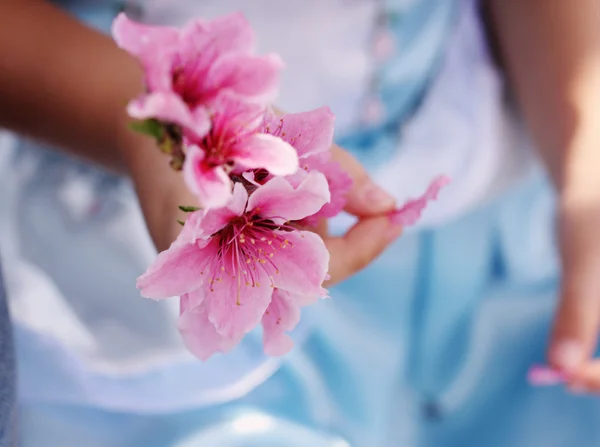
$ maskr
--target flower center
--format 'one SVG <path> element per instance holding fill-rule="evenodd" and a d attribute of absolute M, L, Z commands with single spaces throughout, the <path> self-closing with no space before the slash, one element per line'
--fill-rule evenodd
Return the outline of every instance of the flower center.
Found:
<path fill-rule="evenodd" d="M 264 184 L 270 175 L 269 171 L 263 168 L 259 168 L 261 169 L 255 169 L 254 172 L 254 181 L 259 184 Z"/>
<path fill-rule="evenodd" d="M 264 277 L 264 273 L 269 279 L 271 288 L 275 287 L 273 275 L 279 274 L 279 270 L 273 259 L 276 252 L 283 249 L 292 248 L 293 244 L 287 240 L 280 232 L 293 230 L 288 224 L 278 225 L 271 220 L 251 212 L 234 219 L 215 236 L 221 239 L 214 270 L 210 279 L 210 290 L 214 291 L 214 284 L 223 281 L 223 275 L 227 275 L 237 282 L 237 295 L 236 304 L 241 306 L 242 287 L 260 287 L 259 278 Z"/>
<path fill-rule="evenodd" d="M 279 119 L 278 123 L 274 126 L 270 123 L 266 125 L 265 129 L 265 133 L 278 137 L 287 141 L 290 145 L 294 146 L 297 141 L 302 135 L 301 133 L 295 136 L 289 136 L 284 129 L 284 119 Z"/>
<path fill-rule="evenodd" d="M 178 67 L 173 70 L 172 81 L 173 91 L 178 94 L 192 110 L 201 105 L 204 101 L 205 96 L 202 91 L 198 87 L 199 82 L 195 73 L 187 71 L 182 67 Z"/>
<path fill-rule="evenodd" d="M 230 156 L 230 149 L 233 142 L 231 138 L 229 138 L 223 133 L 216 135 L 212 130 L 202 141 L 200 145 L 205 152 L 205 156 L 204 163 L 211 168 L 219 166 L 224 166 L 227 172 L 232 170 L 234 163 Z"/>

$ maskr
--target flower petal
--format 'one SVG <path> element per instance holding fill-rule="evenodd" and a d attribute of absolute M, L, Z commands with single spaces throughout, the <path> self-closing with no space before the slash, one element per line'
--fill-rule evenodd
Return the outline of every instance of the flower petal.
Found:
<path fill-rule="evenodd" d="M 190 244 L 183 244 L 173 243 L 170 248 L 160 253 L 146 272 L 137 279 L 137 286 L 140 290 L 141 295 L 148 298 L 158 299 L 181 295 L 197 289 L 203 283 L 203 275 L 201 274 L 214 259 L 217 254 L 218 243 L 213 242 L 204 245 L 196 243 Z"/>
<path fill-rule="evenodd" d="M 434 179 L 425 192 L 421 197 L 408 201 L 401 207 L 391 213 L 390 216 L 391 221 L 395 224 L 406 226 L 413 225 L 418 221 L 422 213 L 429 201 L 437 199 L 440 190 L 445 186 L 450 183 L 450 178 L 443 176 L 441 176 Z"/>
<path fill-rule="evenodd" d="M 263 217 L 286 221 L 296 221 L 315 214 L 326 203 L 330 200 L 330 195 L 327 182 L 323 174 L 316 172 L 310 172 L 299 185 L 296 189 L 285 179 L 281 177 L 275 177 L 257 189 L 249 198 L 248 210 L 259 208 Z"/>
<path fill-rule="evenodd" d="M 253 52 L 255 44 L 255 34 L 249 23 L 241 13 L 233 13 L 210 21 L 202 20 L 194 20 L 185 25 L 181 32 L 181 41 L 180 50 L 184 59 L 195 60 L 197 65 L 207 67 L 211 66 L 218 58 L 228 53 L 249 54 Z"/>
<path fill-rule="evenodd" d="M 212 115 L 212 135 L 218 135 L 226 140 L 234 140 L 239 139 L 241 135 L 251 134 L 259 128 L 265 112 L 264 106 L 246 101 L 236 96 L 230 92 L 223 92 L 217 96 L 211 106 Z"/>
<path fill-rule="evenodd" d="M 241 165 L 244 170 L 266 168 L 272 175 L 287 175 L 295 173 L 298 169 L 298 158 L 296 152 L 292 146 L 279 138 L 268 134 L 256 134 L 244 139 L 235 147 L 233 158 L 237 165 Z"/>
<path fill-rule="evenodd" d="M 226 205 L 232 196 L 232 185 L 229 177 L 221 166 L 211 167 L 204 163 L 205 154 L 201 149 L 196 146 L 189 146 L 183 168 L 184 179 L 188 187 L 198 198 L 201 205 L 205 208 L 214 208 Z"/>
<path fill-rule="evenodd" d="M 329 151 L 333 143 L 335 117 L 328 107 L 320 107 L 322 108 L 307 112 L 292 114 L 287 114 L 280 118 L 275 117 L 272 115 L 265 120 L 265 132 L 278 136 L 291 144 L 297 151 L 299 157 L 302 158 L 315 154 L 323 153 Z"/>
<path fill-rule="evenodd" d="M 192 118 L 192 122 L 190 126 L 185 126 L 183 130 L 186 136 L 199 140 L 203 138 L 209 131 L 211 126 L 211 122 L 209 114 L 205 107 L 197 107 L 191 112 Z"/>
<path fill-rule="evenodd" d="M 243 215 L 248 197 L 247 191 L 241 183 L 235 183 L 233 193 L 231 199 L 223 207 L 207 209 L 204 214 L 202 220 L 198 225 L 202 230 L 204 236 L 209 236 L 217 232 L 226 226 L 234 218 Z"/>
<path fill-rule="evenodd" d="M 214 99 L 220 91 L 229 90 L 241 97 L 258 102 L 267 102 L 274 98 L 278 88 L 279 74 L 283 66 L 281 59 L 275 55 L 258 56 L 233 54 L 221 57 L 211 68 L 207 76 L 208 89 Z"/>
<path fill-rule="evenodd" d="M 226 205 L 222 207 L 196 211 L 187 214 L 184 226 L 175 243 L 181 245 L 191 243 L 200 243 L 199 240 L 207 240 L 213 235 L 224 228 L 232 219 L 243 214 L 248 196 L 244 187 L 240 184 L 236 184 L 231 199 Z"/>
<path fill-rule="evenodd" d="M 170 90 L 172 83 L 171 71 L 173 59 L 176 55 L 179 39 L 179 31 L 173 27 L 151 26 L 132 21 L 122 12 L 113 22 L 112 32 L 117 45 L 138 59 L 143 67 L 146 85 L 150 91 L 161 90 L 166 91 Z"/>
<path fill-rule="evenodd" d="M 114 39 L 118 46 L 137 58 L 143 59 L 150 54 L 166 49 L 170 50 L 175 48 L 179 41 L 179 32 L 176 28 L 165 26 L 152 26 L 143 24 L 130 20 L 125 13 L 120 13 L 113 22 L 112 27 L 112 34 Z"/>
<path fill-rule="evenodd" d="M 192 112 L 179 96 L 173 93 L 167 92 L 155 92 L 140 97 L 130 102 L 127 108 L 128 114 L 133 118 L 142 120 L 152 118 L 168 124 L 176 124 L 181 126 L 196 137 L 200 138 L 208 132 L 210 128 L 210 121 L 208 115 L 204 109 L 198 109 Z"/>
<path fill-rule="evenodd" d="M 271 300 L 273 289 L 266 272 L 260 268 L 253 272 L 253 286 L 242 274 L 233 276 L 223 271 L 221 276 L 212 283 L 206 282 L 202 287 L 204 294 L 209 318 L 220 334 L 230 339 L 236 339 L 255 328 L 260 322 L 263 315 Z"/>
<path fill-rule="evenodd" d="M 241 339 L 230 339 L 218 333 L 213 323 L 209 320 L 206 306 L 202 304 L 192 308 L 185 304 L 194 299 L 187 294 L 182 296 L 181 301 L 181 313 L 178 322 L 178 327 L 185 345 L 195 356 L 202 360 L 206 360 L 217 352 L 227 352 L 240 342 Z"/>
<path fill-rule="evenodd" d="M 300 307 L 292 294 L 275 288 L 271 303 L 267 309 L 262 319 L 264 351 L 267 355 L 276 356 L 282 356 L 291 350 L 293 346 L 293 340 L 285 333 L 294 329 L 300 320 Z"/>
<path fill-rule="evenodd" d="M 205 238 L 205 234 L 202 228 L 201 223 L 204 216 L 204 210 L 198 210 L 187 214 L 185 220 L 183 228 L 173 244 L 182 245 L 198 243 L 201 244 L 208 241 L 198 241 Z"/>
<path fill-rule="evenodd" d="M 352 179 L 343 169 L 340 164 L 331 159 L 331 153 L 328 152 L 310 156 L 302 160 L 304 168 L 310 171 L 315 171 L 320 172 L 326 177 L 331 196 L 331 200 L 327 203 L 316 213 L 308 218 L 303 220 L 304 224 L 311 226 L 317 225 L 319 219 L 327 219 L 337 216 L 344 208 L 347 202 L 347 196 L 352 187 L 353 183 Z"/>
<path fill-rule="evenodd" d="M 287 241 L 278 248 L 271 259 L 273 264 L 277 269 L 272 276 L 275 287 L 290 292 L 307 296 L 306 301 L 315 300 L 323 295 L 322 285 L 325 280 L 328 269 L 330 256 L 324 242 L 319 235 L 308 231 L 292 231 L 288 232 L 276 231 L 278 235 Z"/>
<path fill-rule="evenodd" d="M 209 46 L 214 48 L 220 53 L 232 52 L 244 54 L 249 54 L 253 52 L 255 47 L 255 36 L 254 31 L 249 23 L 242 13 L 237 12 L 213 19 L 205 25 L 212 38 Z"/>

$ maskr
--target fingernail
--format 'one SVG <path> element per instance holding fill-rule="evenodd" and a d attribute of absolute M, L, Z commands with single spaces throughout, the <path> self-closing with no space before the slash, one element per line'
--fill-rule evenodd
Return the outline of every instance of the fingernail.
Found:
<path fill-rule="evenodd" d="M 559 343 L 554 349 L 552 358 L 560 368 L 566 371 L 570 371 L 579 365 L 583 358 L 583 351 L 579 342 L 572 340 L 566 340 Z"/>
<path fill-rule="evenodd" d="M 392 208 L 396 200 L 384 190 L 375 184 L 371 184 L 365 188 L 363 194 L 365 201 L 368 206 L 380 208 Z"/>
<path fill-rule="evenodd" d="M 403 230 L 403 226 L 394 224 L 388 228 L 386 232 L 386 236 L 388 240 L 392 241 L 396 239 L 402 234 Z"/>
<path fill-rule="evenodd" d="M 563 383 L 566 379 L 566 374 L 560 371 L 557 371 L 549 367 L 539 365 L 535 365 L 528 370 L 527 378 L 529 382 L 532 386 L 552 386 L 557 385 Z"/>

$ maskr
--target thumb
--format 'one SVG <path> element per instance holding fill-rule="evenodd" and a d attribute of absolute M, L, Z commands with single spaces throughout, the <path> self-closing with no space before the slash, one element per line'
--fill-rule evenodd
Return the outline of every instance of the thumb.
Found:
<path fill-rule="evenodd" d="M 555 319 L 549 354 L 549 359 L 552 366 L 568 372 L 575 370 L 592 356 L 596 347 L 600 318 L 600 239 L 597 228 L 600 221 L 600 212 L 593 208 L 568 209 L 561 214 L 561 251 L 563 266 L 563 281 L 560 301 Z"/>
<path fill-rule="evenodd" d="M 355 216 L 364 217 L 379 215 L 392 211 L 395 206 L 395 199 L 376 184 L 375 184 L 361 164 L 350 154 L 346 151 L 337 146 L 332 146 L 332 153 L 333 159 L 338 162 L 353 180 L 353 185 L 351 190 L 348 195 L 345 211 Z"/>

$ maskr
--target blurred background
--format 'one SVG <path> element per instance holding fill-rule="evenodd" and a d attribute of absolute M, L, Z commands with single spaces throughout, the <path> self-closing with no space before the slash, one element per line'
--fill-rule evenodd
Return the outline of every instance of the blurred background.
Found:
<path fill-rule="evenodd" d="M 558 446 L 591 446 L 600 443 L 600 430 L 581 421 L 595 419 L 599 411 L 592 398 L 575 401 L 561 389 L 534 390 L 524 381 L 530 364 L 543 361 L 546 337 L 558 286 L 558 259 L 554 237 L 554 197 L 519 116 L 508 96 L 505 78 L 490 53 L 486 27 L 475 0 L 141 0 L 124 3 L 107 0 L 56 1 L 57 5 L 106 34 L 119 10 L 144 23 L 180 26 L 192 17 L 211 18 L 241 10 L 256 30 L 260 52 L 279 52 L 286 64 L 278 107 L 296 113 L 329 104 L 336 115 L 336 139 L 365 165 L 375 179 L 401 202 L 422 192 L 434 175 L 448 174 L 454 181 L 425 214 L 421 224 L 410 231 L 370 268 L 333 290 L 332 299 L 309 308 L 294 335 L 297 348 L 282 360 L 263 356 L 260 334 L 250 334 L 234 352 L 201 363 L 185 350 L 176 328 L 177 300 L 153 301 L 141 299 L 134 282 L 156 256 L 130 181 L 6 132 L 0 133 L 0 243 L 17 348 L 23 447 L 215 446 L 225 447 Z M 331 222 L 332 232 L 342 232 L 353 222 L 347 215 Z M 560 423 L 560 431 L 547 428 Z"/>

